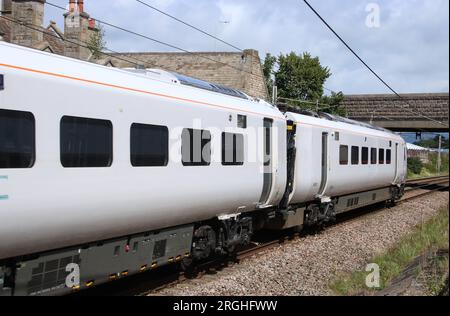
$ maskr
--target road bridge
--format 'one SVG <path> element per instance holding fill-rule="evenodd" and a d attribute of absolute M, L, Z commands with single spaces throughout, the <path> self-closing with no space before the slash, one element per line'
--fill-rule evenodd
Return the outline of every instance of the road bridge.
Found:
<path fill-rule="evenodd" d="M 448 132 L 449 126 L 449 93 L 430 93 L 426 94 L 405 94 L 401 95 L 403 100 L 392 94 L 376 94 L 354 95 L 346 95 L 342 105 L 346 110 L 349 118 L 360 121 L 366 122 L 395 131 L 408 132 L 419 132 L 423 131 L 436 132 Z M 428 119 L 423 117 L 427 115 Z"/>

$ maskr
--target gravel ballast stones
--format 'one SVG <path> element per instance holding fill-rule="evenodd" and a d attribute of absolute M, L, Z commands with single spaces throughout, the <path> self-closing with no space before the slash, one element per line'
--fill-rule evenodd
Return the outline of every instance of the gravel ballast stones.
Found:
<path fill-rule="evenodd" d="M 372 257 L 386 250 L 395 244 L 413 228 L 436 214 L 440 207 L 447 205 L 449 200 L 448 192 L 438 192 L 431 195 L 406 202 L 392 208 L 378 212 L 370 213 L 359 218 L 330 227 L 319 234 L 306 236 L 289 243 L 268 250 L 245 260 L 239 264 L 222 270 L 213 275 L 208 275 L 195 280 L 189 280 L 176 286 L 159 291 L 156 295 L 196 296 L 215 295 L 233 296 L 248 295 L 260 296 L 281 295 L 333 295 L 328 286 L 329 282 L 338 273 L 362 270 Z"/>

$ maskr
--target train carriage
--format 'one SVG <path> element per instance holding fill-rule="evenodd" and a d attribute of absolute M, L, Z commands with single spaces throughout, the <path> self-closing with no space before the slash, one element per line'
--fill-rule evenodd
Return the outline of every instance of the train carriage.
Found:
<path fill-rule="evenodd" d="M 399 136 L 389 131 L 365 124 L 327 114 L 318 117 L 303 115 L 295 113 L 286 113 L 287 119 L 295 125 L 295 137 L 296 157 L 294 166 L 293 185 L 288 204 L 293 205 L 302 205 L 307 216 L 312 207 L 319 207 L 324 210 L 331 212 L 330 217 L 334 218 L 335 214 L 372 204 L 391 199 L 396 199 L 403 194 L 403 185 L 406 179 L 406 145 L 404 140 Z M 320 212 L 315 212 L 315 216 L 308 216 L 310 221 L 316 222 L 320 220 Z"/>
<path fill-rule="evenodd" d="M 397 199 L 401 196 L 405 175 L 405 143 L 398 135 L 363 124 L 324 114 L 319 117 L 283 112 L 265 101 L 254 99 L 237 90 L 161 70 L 113 69 L 0 42 L 0 295 L 31 295 L 62 294 L 176 262 L 187 264 L 205 259 L 212 255 L 226 255 L 249 242 L 254 231 L 264 228 L 275 229 L 299 228 L 305 225 L 317 225 L 334 219 L 337 213 L 378 202 Z"/>

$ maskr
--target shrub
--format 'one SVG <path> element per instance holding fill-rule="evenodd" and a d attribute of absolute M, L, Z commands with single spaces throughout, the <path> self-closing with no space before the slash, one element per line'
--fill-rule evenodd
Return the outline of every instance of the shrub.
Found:
<path fill-rule="evenodd" d="M 412 158 L 408 158 L 407 162 L 408 170 L 415 174 L 419 174 L 421 173 L 423 168 L 423 164 L 421 160 L 419 158 L 415 157 L 410 157 Z"/>

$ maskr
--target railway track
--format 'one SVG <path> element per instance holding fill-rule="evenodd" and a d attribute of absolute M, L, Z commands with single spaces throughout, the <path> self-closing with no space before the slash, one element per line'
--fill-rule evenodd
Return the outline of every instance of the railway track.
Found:
<path fill-rule="evenodd" d="M 179 285 L 189 280 L 195 279 L 200 281 L 203 276 L 214 275 L 215 272 L 226 268 L 250 257 L 256 256 L 273 248 L 290 242 L 297 239 L 310 232 L 295 233 L 291 232 L 274 233 L 269 237 L 256 237 L 256 240 L 248 247 L 239 251 L 235 257 L 216 259 L 200 264 L 194 272 L 189 273 L 179 272 L 178 267 L 173 265 L 162 267 L 160 269 L 146 272 L 115 281 L 87 290 L 72 294 L 70 295 L 91 296 L 137 296 L 156 295 L 162 289 Z M 440 191 L 448 189 L 449 181 L 449 176 L 440 176 L 410 180 L 406 182 L 405 196 L 397 203 L 402 203 Z M 378 204 L 339 215 L 336 222 L 331 226 L 336 226 L 347 224 L 352 221 L 359 220 L 367 215 L 386 210 L 386 205 L 382 204 Z"/>
<path fill-rule="evenodd" d="M 404 203 L 411 200 L 434 193 L 434 192 L 442 190 L 448 187 L 449 180 L 449 176 L 440 176 L 436 177 L 431 177 L 423 179 L 418 179 L 407 181 L 404 197 L 397 203 Z M 273 241 L 263 244 L 251 249 L 244 250 L 238 253 L 238 259 L 244 259 L 252 256 L 258 253 L 279 245 L 290 239 L 300 237 L 299 233 L 288 236 L 283 240 Z M 342 214 L 333 225 L 334 226 L 354 220 L 360 220 L 362 215 L 369 214 L 385 210 L 385 207 L 370 206 L 360 210 L 356 210 L 347 214 Z"/>
<path fill-rule="evenodd" d="M 411 186 L 417 184 L 423 184 L 436 181 L 443 180 L 447 180 L 449 179 L 449 175 L 444 175 L 442 176 L 436 176 L 424 178 L 415 179 L 407 180 L 406 183 L 407 186 Z"/>

